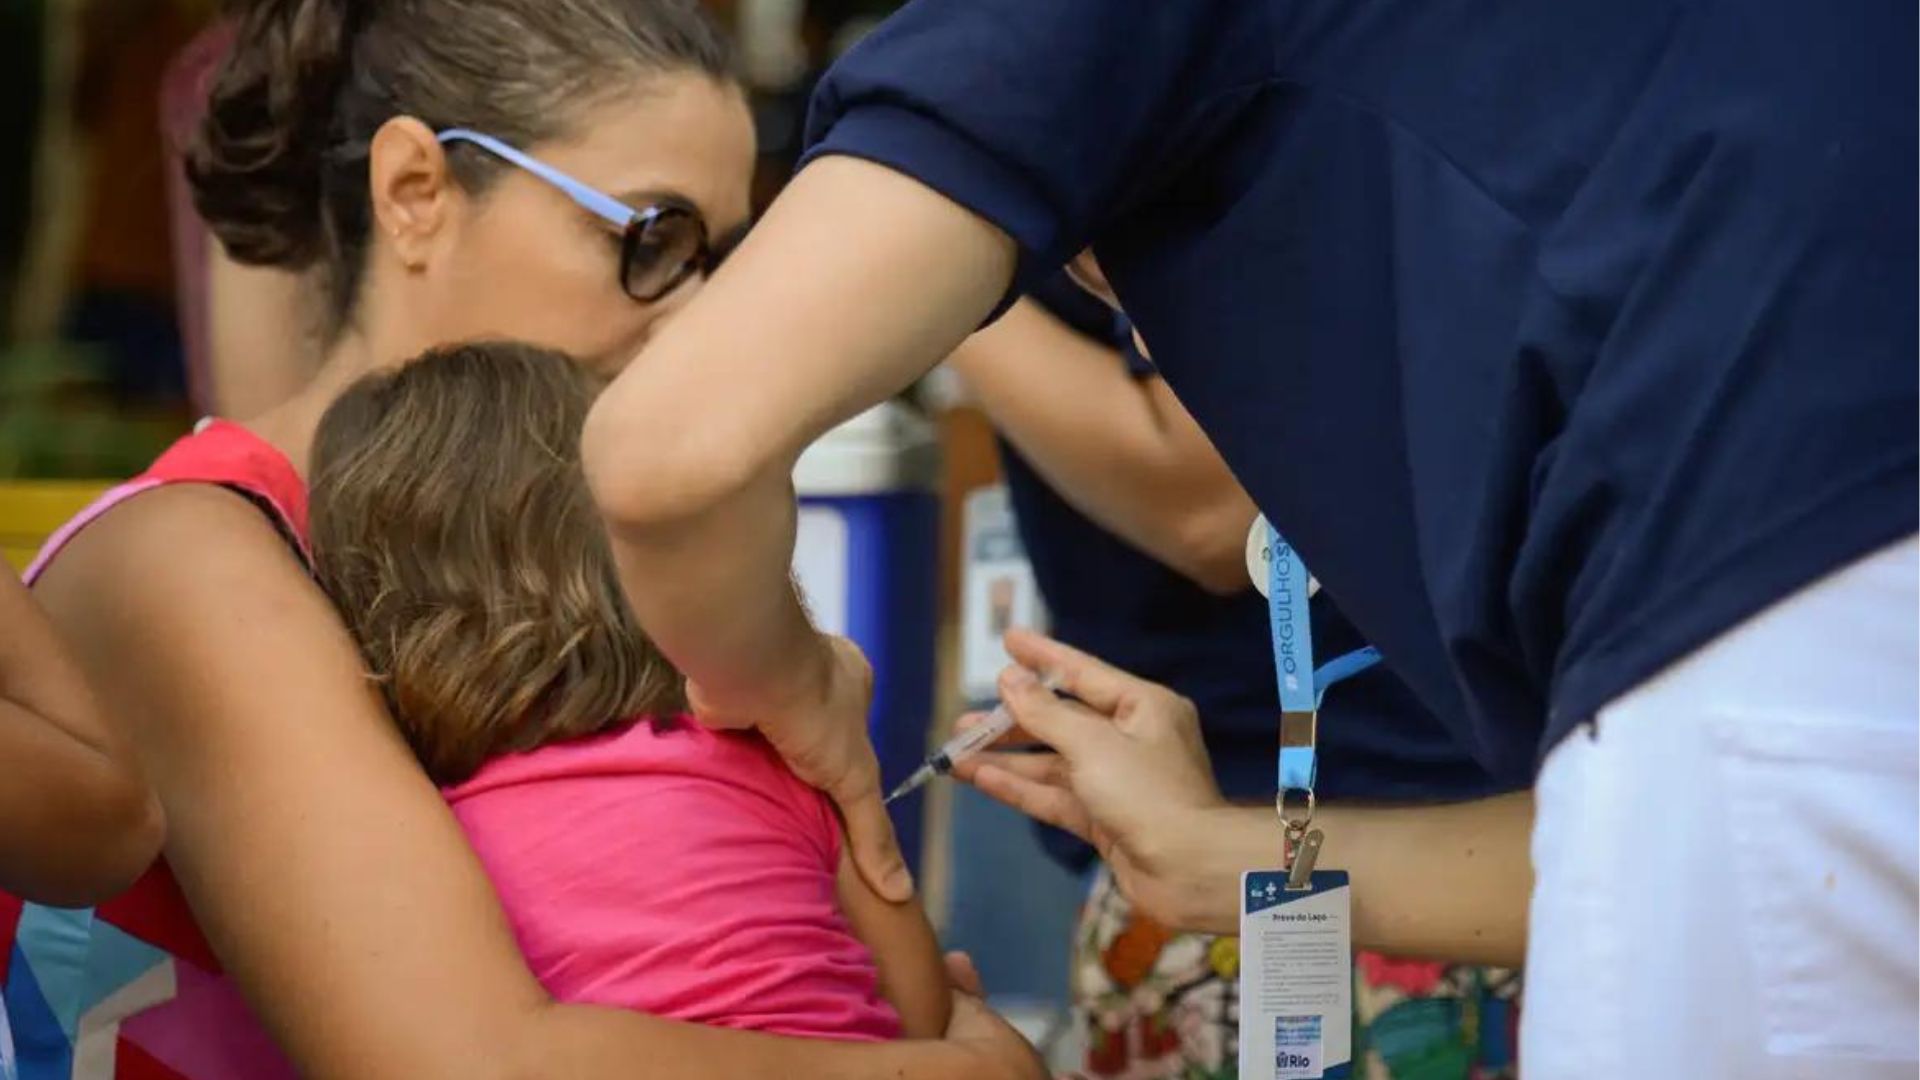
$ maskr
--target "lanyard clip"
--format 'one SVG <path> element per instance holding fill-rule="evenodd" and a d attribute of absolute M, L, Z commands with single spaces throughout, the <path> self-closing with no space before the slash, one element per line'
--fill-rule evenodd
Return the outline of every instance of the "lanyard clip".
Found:
<path fill-rule="evenodd" d="M 1288 876 L 1285 890 L 1292 892 L 1310 890 L 1312 875 L 1324 839 L 1322 831 L 1315 829 L 1307 832 L 1296 842 L 1289 842 L 1290 864 L 1287 868 Z"/>
<path fill-rule="evenodd" d="M 1315 806 L 1315 798 L 1312 788 L 1284 788 L 1276 795 L 1275 806 L 1289 841 L 1296 842 L 1306 831 L 1312 820 Z"/>
<path fill-rule="evenodd" d="M 1289 710 L 1282 713 L 1280 729 L 1280 781 L 1275 799 L 1275 807 L 1284 829 L 1283 867 L 1289 872 L 1288 888 L 1297 890 L 1307 888 L 1322 839 L 1320 831 L 1309 829 L 1315 810 L 1314 786 L 1316 777 L 1317 711 L 1311 710 Z"/>
<path fill-rule="evenodd" d="M 1312 753 L 1317 745 L 1317 710 L 1291 710 L 1282 712 L 1280 731 L 1280 746 L 1283 753 L 1288 750 L 1302 750 Z"/>
<path fill-rule="evenodd" d="M 1309 887 L 1313 870 L 1323 839 L 1323 832 L 1310 828 L 1316 801 L 1312 788 L 1284 788 L 1275 797 L 1276 810 L 1283 825 L 1283 869 L 1288 872 L 1287 890 L 1300 891 Z"/>

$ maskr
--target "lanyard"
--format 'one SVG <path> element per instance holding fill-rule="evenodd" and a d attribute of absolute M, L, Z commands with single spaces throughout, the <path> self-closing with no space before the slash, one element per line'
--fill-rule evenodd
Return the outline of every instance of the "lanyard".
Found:
<path fill-rule="evenodd" d="M 1311 857 L 1296 866 L 1292 851 L 1308 841 L 1316 852 L 1319 834 L 1306 832 L 1314 810 L 1314 790 L 1317 773 L 1317 713 L 1328 688 L 1377 664 L 1381 658 L 1378 650 L 1370 646 L 1346 653 L 1316 668 L 1311 627 L 1309 574 L 1297 551 L 1269 523 L 1266 528 L 1268 600 L 1271 636 L 1282 711 L 1277 777 L 1276 807 L 1289 837 L 1289 870 L 1311 872 Z M 1289 795 L 1301 799 L 1300 808 L 1289 807 Z"/>

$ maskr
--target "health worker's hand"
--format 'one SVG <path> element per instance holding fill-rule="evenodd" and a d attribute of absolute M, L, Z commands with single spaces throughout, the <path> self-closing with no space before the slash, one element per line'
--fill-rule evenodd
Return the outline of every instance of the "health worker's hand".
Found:
<path fill-rule="evenodd" d="M 849 849 L 862 876 L 880 896 L 897 903 L 911 899 L 914 887 L 884 805 L 877 759 L 867 730 L 874 674 L 860 647 L 845 637 L 820 634 L 789 689 L 776 703 L 738 710 L 711 699 L 696 683 L 688 682 L 689 708 L 707 727 L 759 730 L 799 778 L 821 790 L 836 802 L 844 822 Z"/>
<path fill-rule="evenodd" d="M 986 752 L 960 763 L 955 773 L 991 797 L 1030 816 L 1076 834 L 1093 845 L 1114 872 L 1117 884 L 1136 906 L 1163 923 L 1178 926 L 1193 922 L 1194 903 L 1220 891 L 1200 877 L 1212 872 L 1197 855 L 1205 848 L 1209 817 L 1228 807 L 1215 783 L 1193 703 L 1167 688 L 1125 673 L 1085 653 L 1035 633 L 1016 630 L 1007 634 L 1006 647 L 1017 665 L 1001 676 L 1002 702 L 1019 724 L 1003 744 L 1029 739 L 1045 744 L 1055 753 Z M 1052 680 L 1066 699 L 1044 688 L 1034 672 Z"/>

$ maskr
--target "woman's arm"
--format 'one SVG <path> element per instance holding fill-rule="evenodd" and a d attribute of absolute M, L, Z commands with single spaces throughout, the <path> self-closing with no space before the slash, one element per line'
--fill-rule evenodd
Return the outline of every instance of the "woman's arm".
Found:
<path fill-rule="evenodd" d="M 1139 378 L 1127 371 L 1117 351 L 1074 330 L 1031 300 L 1022 300 L 999 320 L 968 338 L 950 357 L 995 425 L 1057 493 L 1087 517 L 1210 591 L 1226 595 L 1248 587 L 1243 540 L 1258 511 L 1200 428 L 1160 378 Z"/>
<path fill-rule="evenodd" d="M 176 487 L 134 499 L 76 539 L 44 582 L 43 598 L 108 705 L 128 721 L 137 750 L 171 818 L 166 855 L 210 943 L 276 1039 L 306 1075 L 366 1078 L 577 1076 L 812 1076 L 970 1075 L 968 1068 L 1014 1076 L 1025 1048 L 977 1026 L 968 1039 L 862 1048 L 775 1038 L 675 1023 L 617 1010 L 556 1005 L 529 974 L 489 885 L 453 817 L 388 720 L 337 615 L 253 508 L 216 487 Z"/>
<path fill-rule="evenodd" d="M 725 266 L 598 398 L 582 436 L 584 466 L 610 530 L 626 593 L 639 622 L 689 680 L 696 709 L 709 721 L 751 717 L 801 778 L 827 792 L 841 807 L 857 864 L 882 893 L 898 901 L 911 892 L 880 801 L 878 775 L 865 734 L 868 691 L 862 664 L 816 636 L 789 583 L 795 516 L 791 469 L 805 445 L 836 424 L 899 390 L 945 355 L 981 321 L 1011 280 L 1013 242 L 993 226 L 914 180 L 864 160 L 830 156 L 803 169 Z"/>
<path fill-rule="evenodd" d="M 1531 792 L 1518 792 L 1461 803 L 1414 806 L 1323 806 L 1312 823 L 1326 835 L 1319 868 L 1348 870 L 1353 882 L 1353 935 L 1355 946 L 1397 955 L 1516 967 L 1524 963 L 1531 872 L 1527 854 L 1533 809 Z M 1181 868 L 1180 904 L 1166 914 L 1176 924 L 1223 934 L 1237 933 L 1239 882 L 1243 872 L 1278 867 L 1282 832 L 1274 808 L 1220 806 L 1181 825 L 1184 836 L 1208 838 L 1191 846 L 1192 862 Z"/>
<path fill-rule="evenodd" d="M 86 906 L 126 888 L 158 855 L 163 829 L 159 805 L 143 781 L 129 746 L 105 723 L 78 667 L 56 636 L 54 628 L 12 572 L 0 566 L 0 764 L 0 888 L 35 902 L 59 906 Z"/>
<path fill-rule="evenodd" d="M 1248 869 L 1276 869 L 1281 859 L 1282 833 L 1273 808 L 1232 808 L 1215 788 L 1193 705 L 1169 690 L 1119 671 L 1077 650 L 1029 632 L 1009 633 L 1008 652 L 1026 670 L 1050 674 L 1077 702 L 1059 698 L 1016 669 L 1001 682 L 1002 699 L 1027 733 L 1052 747 L 1058 755 L 984 754 L 956 770 L 985 793 L 1030 815 L 1079 834 L 1099 848 L 1129 899 L 1168 924 L 1222 933 L 1236 933 L 1239 876 Z M 1320 865 L 1353 873 L 1355 944 L 1394 953 L 1517 966 L 1524 958 L 1531 873 L 1528 848 L 1532 817 L 1531 794 L 1519 793 L 1459 804 L 1321 807 L 1313 823 L 1326 834 Z"/>
<path fill-rule="evenodd" d="M 895 904 L 878 895 L 858 873 L 844 844 L 836 884 L 841 909 L 858 938 L 871 950 L 878 970 L 882 994 L 901 1016 L 903 1034 L 910 1039 L 936 1037 L 949 1025 L 952 1001 L 944 962 L 937 939 L 919 902 Z"/>

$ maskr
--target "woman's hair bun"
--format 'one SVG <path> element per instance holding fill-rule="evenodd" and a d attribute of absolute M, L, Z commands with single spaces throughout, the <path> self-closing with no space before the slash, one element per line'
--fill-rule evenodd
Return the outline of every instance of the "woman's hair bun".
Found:
<path fill-rule="evenodd" d="M 325 229 L 322 200 L 323 156 L 328 153 L 335 103 L 351 62 L 357 0 L 250 0 L 239 5 L 237 34 L 231 50 L 212 87 L 207 112 L 186 153 L 186 171 L 196 207 L 232 258 L 248 264 L 301 268 L 316 262 L 324 253 Z"/>

